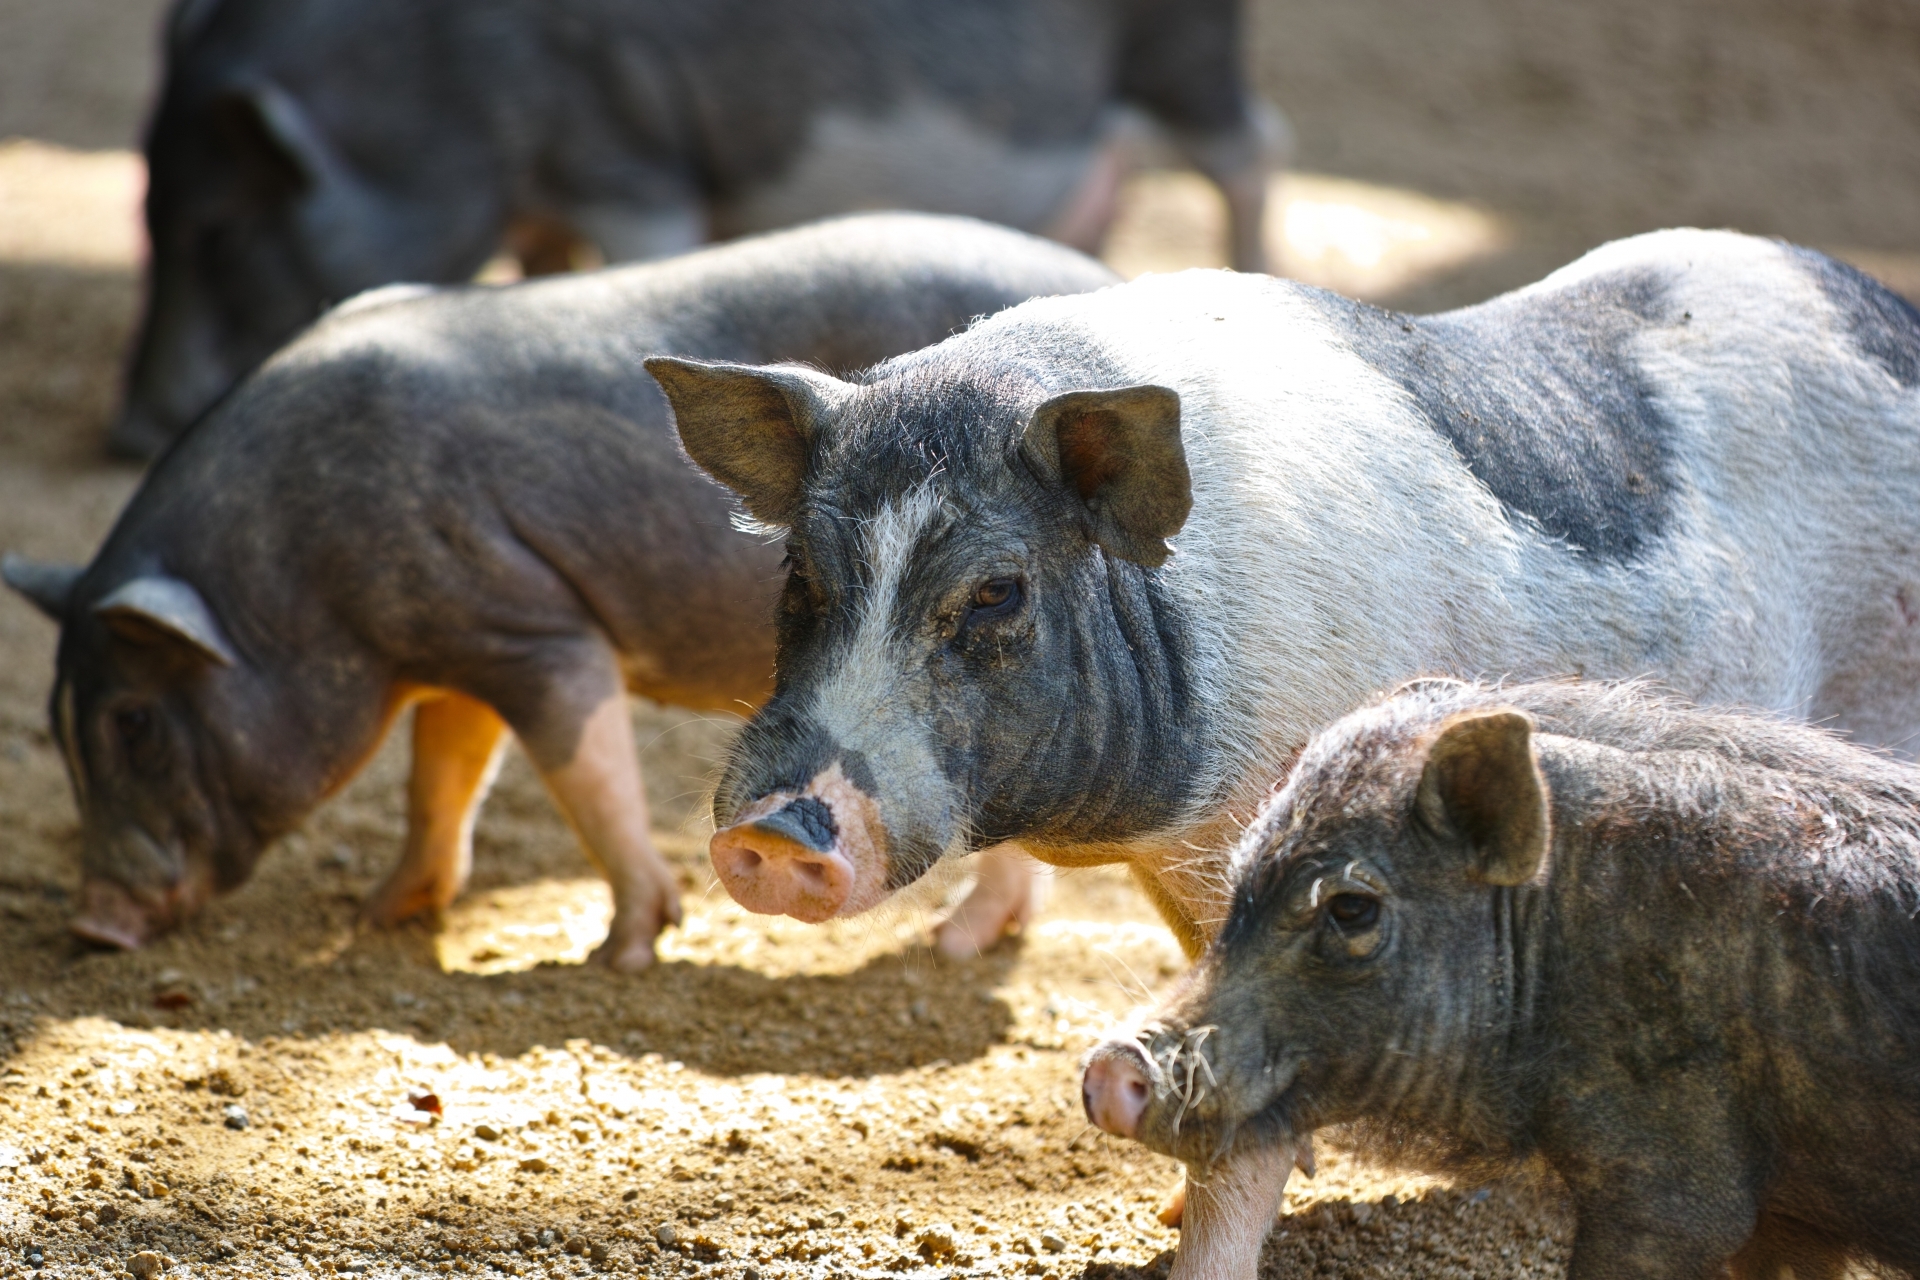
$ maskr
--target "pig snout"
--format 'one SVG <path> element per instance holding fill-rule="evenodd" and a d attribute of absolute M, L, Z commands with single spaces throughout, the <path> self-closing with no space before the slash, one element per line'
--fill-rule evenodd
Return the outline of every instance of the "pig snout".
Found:
<path fill-rule="evenodd" d="M 839 846 L 837 825 L 829 804 L 811 795 L 790 799 L 774 810 L 736 823 L 716 833 L 709 848 L 716 873 L 731 896 L 748 910 L 762 914 L 783 914 L 816 924 L 839 914 L 853 894 L 857 869 Z"/>
<path fill-rule="evenodd" d="M 802 790 L 777 792 L 742 808 L 710 841 L 710 854 L 716 873 L 731 896 L 748 910 L 763 914 L 785 914 L 809 923 L 858 913 L 878 904 L 888 896 L 886 837 L 874 799 L 848 780 L 837 764 L 815 776 Z"/>
<path fill-rule="evenodd" d="M 1085 1111 L 1090 1122 L 1100 1129 L 1116 1136 L 1132 1139 L 1138 1134 L 1141 1119 L 1152 1096 L 1152 1077 L 1144 1051 L 1136 1042 L 1115 1040 L 1101 1045 L 1091 1055 L 1084 1070 L 1082 1092 Z"/>
<path fill-rule="evenodd" d="M 113 881 L 88 876 L 82 887 L 80 912 L 70 921 L 69 930 L 80 938 L 96 944 L 130 950 L 138 949 L 168 923 L 155 909 L 144 903 L 125 887 Z"/>

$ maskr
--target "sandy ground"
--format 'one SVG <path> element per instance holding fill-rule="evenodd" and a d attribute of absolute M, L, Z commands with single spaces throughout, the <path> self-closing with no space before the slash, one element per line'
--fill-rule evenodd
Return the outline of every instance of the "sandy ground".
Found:
<path fill-rule="evenodd" d="M 523 760 L 513 757 L 479 827 L 476 884 L 439 933 L 355 934 L 354 905 L 384 871 L 400 839 L 403 754 L 394 748 L 267 859 L 255 881 L 178 934 L 135 956 L 84 951 L 64 936 L 79 834 L 44 712 L 54 630 L 10 595 L 0 619 L 0 1274 L 114 1275 L 474 1272 L 512 1274 L 1133 1276 L 1163 1271 L 1176 1237 L 1152 1217 L 1177 1172 L 1171 1163 L 1087 1131 L 1078 1109 L 1076 1058 L 1113 1018 L 1180 971 L 1178 951 L 1125 881 L 1109 872 L 1064 876 L 1028 931 L 970 963 L 939 962 L 922 944 L 940 889 L 883 916 L 819 929 L 742 914 L 705 870 L 699 799 L 729 726 L 655 706 L 635 712 L 660 834 L 689 888 L 687 919 L 649 975 L 621 980 L 581 966 L 608 903 Z M 1295 275 L 1404 306 L 1451 306 L 1526 280 L 1604 237 L 1669 223 L 1732 224 L 1832 247 L 1920 294 L 1920 13 L 1894 0 L 1576 4 L 1277 0 L 1256 10 L 1255 57 L 1262 83 L 1299 125 L 1304 169 L 1284 186 L 1269 238 Z M 91 553 L 139 477 L 99 456 L 134 300 L 140 167 L 127 151 L 150 83 L 154 0 L 0 0 L 0 132 L 36 140 L 0 146 L 0 547 L 77 560 Z M 1362 1165 L 1333 1148 L 1313 1181 L 1296 1180 L 1263 1268 L 1268 1276 L 1520 1277 L 1563 1272 L 1569 1219 L 1553 1187 L 1456 1187 Z M 1217 261 L 1219 206 L 1196 180 L 1157 174 L 1135 184 L 1108 256 L 1128 272 Z"/>

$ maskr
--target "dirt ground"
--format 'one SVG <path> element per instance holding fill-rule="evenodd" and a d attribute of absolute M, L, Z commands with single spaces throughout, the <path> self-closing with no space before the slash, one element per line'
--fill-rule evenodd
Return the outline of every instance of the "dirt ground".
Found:
<path fill-rule="evenodd" d="M 439 932 L 355 933 L 352 913 L 398 848 L 404 756 L 394 748 L 265 860 L 255 881 L 142 954 L 88 952 L 65 937 L 78 829 L 45 714 L 54 629 L 12 595 L 0 599 L 0 1271 L 63 1275 L 291 1273 L 794 1276 L 1130 1276 L 1163 1273 L 1176 1238 L 1152 1216 L 1178 1173 L 1171 1163 L 1090 1132 L 1078 1112 L 1076 1059 L 1111 1020 L 1180 971 L 1178 949 L 1121 877 L 1107 872 L 1064 875 L 1026 933 L 967 963 L 940 962 L 923 943 L 946 883 L 881 916 L 816 928 L 741 913 L 705 870 L 700 797 L 729 725 L 654 706 L 635 713 L 660 834 L 689 889 L 687 918 L 648 975 L 617 979 L 579 963 L 606 920 L 608 900 L 522 759 L 512 758 L 479 826 L 476 883 Z M 1920 12 L 1894 0 L 1573 4 L 1304 0 L 1258 6 L 1254 29 L 1259 78 L 1300 126 L 1303 167 L 1273 219 L 1274 245 L 1296 275 L 1410 307 L 1452 305 L 1526 280 L 1604 237 L 1669 223 L 1733 224 L 1843 251 L 1911 293 L 1920 292 Z M 83 560 L 139 479 L 100 458 L 134 300 L 140 170 L 129 146 L 150 81 L 154 0 L 0 0 L 0 133 L 32 140 L 0 146 L 0 548 Z M 1459 1187 L 1362 1164 L 1334 1140 L 1315 1179 L 1294 1182 L 1262 1269 L 1267 1276 L 1544 1277 L 1563 1273 L 1569 1217 L 1553 1187 Z M 1129 272 L 1218 260 L 1218 206 L 1197 181 L 1157 174 L 1135 184 L 1109 256 Z"/>

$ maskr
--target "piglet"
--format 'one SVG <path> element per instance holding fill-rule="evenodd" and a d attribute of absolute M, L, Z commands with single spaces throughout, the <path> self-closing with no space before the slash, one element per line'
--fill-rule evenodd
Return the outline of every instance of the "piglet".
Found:
<path fill-rule="evenodd" d="M 1188 1226 L 1174 1276 L 1251 1276 L 1297 1140 L 1323 1124 L 1347 1124 L 1364 1149 L 1401 1164 L 1474 1179 L 1526 1165 L 1550 1167 L 1570 1188 L 1578 1218 L 1571 1277 L 1838 1277 L 1850 1259 L 1916 1271 L 1920 1263 L 1920 773 L 1819 732 L 1750 714 L 1691 709 L 1641 686 L 1547 684 L 1500 688 L 1435 680 L 1350 715 L 1319 734 L 1239 849 L 1231 916 L 1199 965 L 1138 1033 L 1099 1046 L 1085 1071 L 1086 1109 L 1100 1127 L 1188 1162 Z"/>

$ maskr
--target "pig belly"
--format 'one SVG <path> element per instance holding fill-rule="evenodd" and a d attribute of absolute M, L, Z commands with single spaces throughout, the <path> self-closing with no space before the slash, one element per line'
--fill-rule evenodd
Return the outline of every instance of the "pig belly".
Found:
<path fill-rule="evenodd" d="M 783 176 L 715 209 L 715 231 L 724 237 L 766 230 L 859 209 L 905 209 L 973 216 L 1030 231 L 1043 231 L 1080 203 L 1081 187 L 1102 178 L 1095 166 L 1108 142 L 1099 134 L 1079 143 L 1026 148 L 985 130 L 960 113 L 939 104 L 920 102 L 883 119 L 838 110 L 821 114 L 804 149 Z"/>

